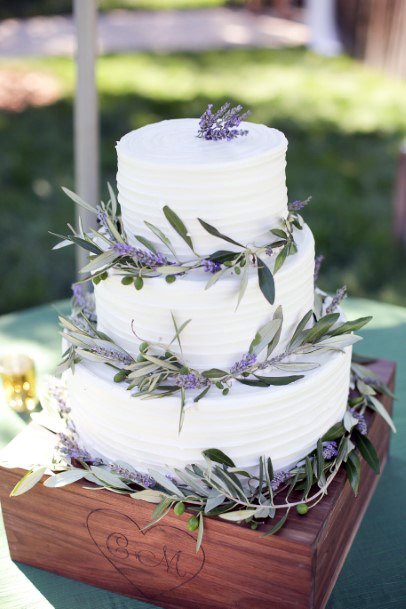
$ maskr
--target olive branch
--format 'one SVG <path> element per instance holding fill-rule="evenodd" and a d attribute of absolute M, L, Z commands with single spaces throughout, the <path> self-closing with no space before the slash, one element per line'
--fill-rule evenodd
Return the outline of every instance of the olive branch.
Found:
<path fill-rule="evenodd" d="M 201 462 L 167 474 L 152 469 L 145 473 L 137 472 L 131 465 L 121 462 L 115 464 L 100 456 L 95 457 L 82 447 L 70 417 L 70 411 L 63 382 L 53 379 L 44 395 L 43 403 L 46 413 L 44 424 L 49 427 L 50 414 L 56 421 L 55 428 L 60 430 L 63 422 L 66 432 L 59 432 L 52 463 L 33 467 L 15 486 L 11 495 L 16 496 L 26 492 L 41 480 L 44 473 L 49 470 L 53 473 L 43 482 L 46 487 L 55 488 L 80 481 L 157 505 L 151 515 L 150 526 L 164 518 L 172 509 L 180 517 L 187 509 L 189 516 L 186 527 L 191 531 L 197 530 L 196 551 L 200 548 L 203 539 L 205 518 L 217 517 L 256 529 L 268 521 L 275 524 L 261 536 L 274 535 L 285 525 L 293 508 L 302 516 L 316 506 L 326 495 L 329 487 L 343 466 L 355 496 L 359 488 L 362 457 L 377 475 L 380 471 L 379 458 L 373 445 L 367 437 L 366 410 L 376 411 L 395 432 L 392 420 L 379 399 L 379 393 L 395 397 L 378 376 L 365 366 L 370 360 L 354 355 L 351 370 L 351 381 L 358 395 L 349 399 L 344 419 L 332 426 L 316 443 L 316 447 L 288 471 L 274 471 L 271 457 L 260 457 L 258 465 L 247 472 L 238 467 L 228 455 L 216 448 L 203 450 Z"/>
<path fill-rule="evenodd" d="M 63 188 L 64 192 L 79 206 L 98 216 L 99 228 L 85 232 L 80 221 L 77 231 L 69 224 L 70 233 L 66 235 L 50 233 L 63 240 L 55 245 L 53 250 L 75 244 L 89 252 L 89 262 L 80 270 L 85 276 L 80 283 L 91 281 L 96 285 L 107 278 L 111 269 L 119 275 L 124 285 L 132 285 L 140 291 L 148 278 L 162 276 L 169 283 L 188 273 L 199 270 L 211 274 L 205 286 L 207 290 L 218 282 L 224 275 L 232 273 L 240 278 L 237 307 L 241 301 L 247 287 L 250 268 L 256 268 L 260 290 L 270 304 L 274 304 L 275 294 L 274 276 L 283 265 L 287 257 L 296 253 L 295 230 L 303 230 L 303 221 L 297 212 L 301 208 L 295 201 L 286 219 L 282 219 L 279 227 L 270 230 L 269 242 L 261 246 L 245 245 L 222 233 L 216 228 L 202 219 L 198 218 L 201 227 L 212 236 L 233 245 L 238 251 L 220 249 L 209 255 L 202 256 L 197 253 L 187 228 L 179 216 L 166 204 L 162 211 L 169 225 L 183 240 L 188 246 L 193 257 L 185 262 L 180 262 L 176 251 L 169 237 L 157 226 L 145 221 L 146 226 L 155 240 L 159 242 L 166 253 L 161 252 L 152 241 L 141 235 L 134 235 L 134 239 L 139 243 L 141 247 L 136 247 L 130 243 L 124 229 L 119 212 L 119 206 L 113 190 L 109 184 L 109 199 L 107 203 L 101 202 L 97 208 L 92 207 L 72 191 Z M 274 258 L 273 272 L 266 261 L 267 258 Z M 300 202 L 303 207 L 308 200 Z"/>
<path fill-rule="evenodd" d="M 283 324 L 282 307 L 278 306 L 271 319 L 259 329 L 248 347 L 247 353 L 228 370 L 215 367 L 205 370 L 199 370 L 189 365 L 182 349 L 181 336 L 191 319 L 179 324 L 172 313 L 174 336 L 168 345 L 137 336 L 133 320 L 132 328 L 139 352 L 135 358 L 118 345 L 108 336 L 97 329 L 97 317 L 93 311 L 91 321 L 73 297 L 73 315 L 69 317 L 61 316 L 62 336 L 69 345 L 63 354 L 60 370 L 71 368 L 73 372 L 76 364 L 82 360 L 105 364 L 115 369 L 114 382 L 125 384 L 127 390 L 133 391 L 132 395 L 144 399 L 156 399 L 179 394 L 181 399 L 179 422 L 179 433 L 182 427 L 187 401 L 199 402 L 211 390 L 217 390 L 226 396 L 236 383 L 254 387 L 268 388 L 293 383 L 303 378 L 305 372 L 319 367 L 319 363 L 310 357 L 328 351 L 342 351 L 362 338 L 353 334 L 370 321 L 371 317 L 364 317 L 351 321 L 340 321 L 340 314 L 336 312 L 316 315 L 312 309 L 306 313 L 297 325 L 283 352 L 273 355 L 279 343 Z M 325 307 L 326 297 L 323 296 L 321 308 Z"/>

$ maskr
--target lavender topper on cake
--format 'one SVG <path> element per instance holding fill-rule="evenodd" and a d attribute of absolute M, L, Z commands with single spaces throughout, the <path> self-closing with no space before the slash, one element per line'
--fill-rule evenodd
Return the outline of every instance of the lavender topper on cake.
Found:
<path fill-rule="evenodd" d="M 199 123 L 200 128 L 198 132 L 198 137 L 213 141 L 225 140 L 230 141 L 240 136 L 247 135 L 249 130 L 243 129 L 238 129 L 240 123 L 252 113 L 249 110 L 241 114 L 242 108 L 241 104 L 231 108 L 230 102 L 226 102 L 221 108 L 214 113 L 212 112 L 213 104 L 209 104 L 206 110 L 200 118 Z"/>

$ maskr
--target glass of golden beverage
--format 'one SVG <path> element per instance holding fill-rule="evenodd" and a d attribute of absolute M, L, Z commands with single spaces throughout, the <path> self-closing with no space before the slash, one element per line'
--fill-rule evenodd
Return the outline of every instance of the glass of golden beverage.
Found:
<path fill-rule="evenodd" d="M 29 356 L 22 354 L 11 354 L 0 357 L 0 376 L 2 384 L 4 399 L 7 405 L 16 412 L 30 412 L 34 410 L 37 405 L 35 375 L 35 366 L 33 361 Z"/>

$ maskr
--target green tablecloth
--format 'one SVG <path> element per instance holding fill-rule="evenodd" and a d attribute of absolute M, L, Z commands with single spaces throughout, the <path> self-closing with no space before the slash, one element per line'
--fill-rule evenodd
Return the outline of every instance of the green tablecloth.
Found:
<path fill-rule="evenodd" d="M 398 366 L 396 393 L 398 398 L 395 408 L 395 420 L 398 432 L 392 439 L 390 459 L 329 601 L 326 609 L 400 609 L 406 607 L 405 516 L 406 414 L 406 309 L 359 299 L 347 299 L 345 309 L 350 318 L 365 315 L 374 315 L 374 321 L 363 331 L 364 341 L 357 346 L 357 353 L 397 360 Z M 6 609 L 146 609 L 150 605 L 60 577 L 28 566 L 13 563 L 9 558 L 4 530 L 0 522 L 0 608 Z M 60 338 L 57 332 L 57 313 L 68 310 L 66 302 L 61 302 L 0 318 L 0 351 L 18 350 L 30 354 L 36 361 L 39 375 L 51 371 L 60 354 Z M 18 416 L 2 406 L 0 410 L 0 446 L 6 444 L 26 423 Z"/>

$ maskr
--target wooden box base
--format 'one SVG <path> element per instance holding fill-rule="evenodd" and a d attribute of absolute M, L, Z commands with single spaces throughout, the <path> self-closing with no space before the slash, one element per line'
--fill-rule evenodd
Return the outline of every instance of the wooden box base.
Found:
<path fill-rule="evenodd" d="M 110 492 L 83 489 L 80 482 L 60 489 L 49 489 L 39 484 L 27 494 L 10 499 L 9 493 L 24 472 L 20 469 L 0 469 L 0 496 L 11 556 L 15 560 L 171 609 L 324 609 L 376 485 L 378 478 L 363 461 L 359 495 L 355 499 L 342 471 L 331 486 L 327 497 L 305 516 L 293 514 L 284 528 L 277 535 L 261 539 L 266 527 L 256 531 L 216 519 L 207 520 L 202 548 L 196 555 L 195 546 L 196 534 L 186 531 L 187 514 L 177 517 L 172 513 L 156 525 L 141 531 L 150 521 L 152 505 Z M 377 449 L 383 469 L 389 448 L 389 429 L 380 417 L 374 414 L 369 421 L 369 436 Z M 48 440 L 41 429 L 30 426 L 12 442 L 13 452 L 25 452 L 27 446 L 36 446 L 40 451 Z M 371 366 L 389 386 L 393 387 L 395 371 L 394 363 L 381 360 Z M 392 411 L 391 399 L 382 398 L 387 410 Z"/>

